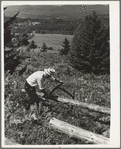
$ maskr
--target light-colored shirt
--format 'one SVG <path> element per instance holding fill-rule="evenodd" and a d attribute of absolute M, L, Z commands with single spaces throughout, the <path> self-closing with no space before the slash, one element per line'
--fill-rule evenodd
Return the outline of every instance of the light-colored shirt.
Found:
<path fill-rule="evenodd" d="M 48 80 L 55 81 L 55 78 L 52 76 L 50 76 L 47 78 L 44 76 L 45 72 L 43 71 L 37 71 L 35 72 L 29 76 L 26 80 L 29 85 L 32 86 L 37 86 L 38 85 L 40 90 L 44 89 L 44 83 L 45 79 L 50 79 Z"/>

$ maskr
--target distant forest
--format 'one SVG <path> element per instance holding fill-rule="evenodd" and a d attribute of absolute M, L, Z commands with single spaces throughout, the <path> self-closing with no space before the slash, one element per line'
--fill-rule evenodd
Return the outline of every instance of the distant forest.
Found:
<path fill-rule="evenodd" d="M 55 34 L 60 34 L 73 35 L 75 30 L 78 25 L 84 18 L 83 16 L 82 18 L 78 19 L 66 19 L 68 20 L 54 18 L 42 19 L 38 19 L 34 18 L 36 19 L 27 18 L 23 19 L 24 18 L 17 18 L 13 25 L 11 29 L 13 33 L 30 33 L 32 32 L 44 34 L 46 33 Z M 101 15 L 98 17 L 100 17 L 106 27 L 109 27 L 109 15 Z M 39 22 L 38 24 L 34 24 L 33 26 L 32 22 Z M 10 18 L 5 16 L 5 20 L 9 19 Z"/>

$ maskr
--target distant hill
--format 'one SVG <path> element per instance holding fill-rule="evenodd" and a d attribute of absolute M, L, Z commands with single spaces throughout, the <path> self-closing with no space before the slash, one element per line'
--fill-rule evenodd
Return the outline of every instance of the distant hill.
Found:
<path fill-rule="evenodd" d="M 92 10 L 95 10 L 98 14 L 102 15 L 106 15 L 109 14 L 109 6 L 107 5 L 60 5 L 62 6 L 54 5 L 22 5 L 20 6 L 8 6 L 6 10 L 5 11 L 5 16 L 12 16 L 18 12 L 19 9 L 20 11 L 18 17 L 23 18 L 35 18 L 40 19 L 44 18 L 47 19 L 51 18 L 66 19 L 78 19 L 82 17 L 90 14 Z"/>

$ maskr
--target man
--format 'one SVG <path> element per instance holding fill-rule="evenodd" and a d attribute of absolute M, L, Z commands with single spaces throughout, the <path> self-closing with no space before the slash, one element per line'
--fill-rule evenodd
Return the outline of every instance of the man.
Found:
<path fill-rule="evenodd" d="M 54 75 L 55 71 L 53 68 L 47 68 L 49 69 L 44 69 L 44 71 L 37 71 L 32 74 L 26 79 L 25 88 L 26 91 L 30 98 L 30 100 L 28 104 L 26 104 L 26 109 L 29 110 L 29 109 L 31 105 L 31 104 L 36 103 L 36 116 L 38 116 L 40 112 L 39 108 L 40 109 L 39 105 L 40 106 L 41 106 L 42 109 L 42 104 L 39 103 L 42 99 L 39 97 L 38 96 L 36 93 L 35 85 L 36 86 L 38 86 L 40 91 L 44 93 L 45 97 L 48 97 L 48 93 L 45 90 L 44 83 L 46 79 L 50 79 L 48 80 L 58 82 L 60 83 L 60 81 L 56 79 L 53 75 Z"/>

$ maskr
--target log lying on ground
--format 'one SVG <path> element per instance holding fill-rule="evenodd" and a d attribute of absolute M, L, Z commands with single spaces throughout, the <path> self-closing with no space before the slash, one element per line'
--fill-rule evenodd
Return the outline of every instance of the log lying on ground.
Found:
<path fill-rule="evenodd" d="M 64 103 L 68 103 L 79 106 L 85 108 L 87 108 L 94 111 L 107 114 L 110 115 L 110 108 L 100 106 L 95 104 L 91 104 L 83 102 L 78 101 L 73 99 L 63 98 L 58 97 L 56 100 Z M 41 96 L 42 98 L 43 94 L 44 93 L 37 92 L 35 92 L 39 95 L 37 96 Z M 24 91 L 26 90 L 22 89 L 23 92 L 26 92 Z M 51 98 L 50 103 L 52 100 Z M 51 103 L 54 104 L 54 102 Z"/>
<path fill-rule="evenodd" d="M 51 127 L 55 129 L 60 132 L 62 132 L 70 136 L 71 137 L 79 139 L 82 139 L 87 141 L 91 143 L 98 144 L 107 144 L 107 146 L 110 142 L 110 139 L 98 134 L 91 132 L 75 126 L 69 124 L 65 122 L 59 120 L 55 118 L 52 118 L 49 123 Z"/>
<path fill-rule="evenodd" d="M 58 97 L 57 100 L 58 101 L 65 103 L 70 103 L 74 105 L 77 105 L 84 108 L 87 108 L 94 111 L 104 113 L 110 115 L 110 108 L 100 106 L 95 104 L 91 104 L 83 102 L 78 101 L 73 99 L 63 98 Z M 36 93 L 40 96 L 42 94 L 39 92 Z"/>
<path fill-rule="evenodd" d="M 104 113 L 110 115 L 110 108 L 100 106 L 95 104 L 91 104 L 83 102 L 81 102 L 76 100 L 64 98 L 57 97 L 59 98 L 57 100 L 64 103 L 70 103 L 74 105 L 77 105 L 84 108 L 87 108 L 94 111 Z"/>

